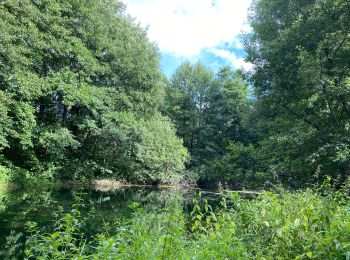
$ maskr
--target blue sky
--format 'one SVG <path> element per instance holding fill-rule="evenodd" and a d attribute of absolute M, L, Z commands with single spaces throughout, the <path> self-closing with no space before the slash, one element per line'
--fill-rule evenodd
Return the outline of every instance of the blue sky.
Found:
<path fill-rule="evenodd" d="M 188 60 L 192 62 L 200 61 L 214 70 L 224 65 L 229 64 L 234 68 L 241 68 L 248 70 L 252 68 L 251 64 L 244 61 L 244 52 L 240 37 L 241 33 L 251 30 L 247 24 L 248 9 L 252 0 L 123 0 L 127 7 L 127 11 L 142 27 L 147 28 L 148 36 L 150 40 L 156 43 L 161 53 L 161 69 L 167 76 L 171 75 L 178 66 L 184 61 Z"/>

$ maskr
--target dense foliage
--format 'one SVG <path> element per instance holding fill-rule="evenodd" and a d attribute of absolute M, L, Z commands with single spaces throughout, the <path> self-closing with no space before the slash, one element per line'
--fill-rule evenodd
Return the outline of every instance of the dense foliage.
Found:
<path fill-rule="evenodd" d="M 235 71 L 226 65 L 215 72 L 200 64 L 183 63 L 168 81 L 159 71 L 159 51 L 148 39 L 146 33 L 125 11 L 125 6 L 118 0 L 2 0 L 0 6 L 0 182 L 29 186 L 28 182 L 43 184 L 71 180 L 83 181 L 104 178 L 111 178 L 147 184 L 196 182 L 199 175 L 199 183 L 259 189 L 270 187 L 276 188 L 277 183 L 298 188 L 306 186 L 313 187 L 302 191 L 287 191 L 281 188 L 272 192 L 262 191 L 255 199 L 243 199 L 236 193 L 225 193 L 219 206 L 214 209 L 203 198 L 193 199 L 193 211 L 188 215 L 180 194 L 175 195 L 167 190 L 157 197 L 157 208 L 148 208 L 136 203 L 130 205 L 134 213 L 129 219 L 118 218 L 112 223 L 106 222 L 100 227 L 94 221 L 98 214 L 92 209 L 87 213 L 80 199 L 67 211 L 60 209 L 52 226 L 41 228 L 31 221 L 24 234 L 11 233 L 0 253 L 7 257 L 22 255 L 32 259 L 244 259 L 248 258 L 259 259 L 350 259 L 350 210 L 349 206 L 350 144 L 350 2 L 342 0 L 253 0 L 250 15 L 251 32 L 245 35 L 246 59 L 255 66 L 251 72 Z M 7 210 L 7 195 L 0 195 L 0 213 Z M 20 214 L 21 226 L 29 211 L 36 212 L 34 203 Z M 317 188 L 326 176 L 330 176 L 325 184 Z M 113 218 L 119 209 L 113 207 Z"/>
<path fill-rule="evenodd" d="M 313 182 L 319 178 L 329 174 L 343 181 L 349 176 L 350 149 L 350 116 L 349 112 L 350 88 L 350 44 L 349 37 L 350 17 L 349 13 L 350 5 L 349 1 L 335 0 L 310 1 L 296 0 L 259 0 L 253 2 L 250 19 L 253 32 L 246 37 L 247 60 L 254 64 L 254 70 L 251 74 L 251 81 L 255 91 L 256 99 L 256 127 L 260 136 L 260 149 L 266 168 L 281 178 Z"/>
<path fill-rule="evenodd" d="M 329 174 L 342 183 L 350 174 L 350 87 L 349 3 L 339 0 L 306 1 L 298 0 L 254 0 L 251 8 L 250 21 L 253 31 L 245 36 L 247 59 L 255 68 L 246 74 L 226 66 L 214 72 L 200 64 L 183 63 L 167 82 L 159 71 L 159 55 L 156 48 L 147 38 L 146 33 L 127 16 L 123 4 L 115 0 L 91 1 L 26 1 L 5 1 L 1 2 L 0 80 L 0 179 L 18 181 L 22 175 L 29 179 L 33 175 L 55 179 L 90 179 L 107 177 L 151 183 L 180 181 L 185 162 L 190 171 L 199 173 L 201 183 L 214 184 L 221 182 L 236 186 L 262 187 L 277 181 L 298 186 L 318 182 Z M 190 161 L 179 137 L 183 139 L 184 145 L 190 153 Z"/>
<path fill-rule="evenodd" d="M 183 138 L 184 143 L 191 155 L 190 167 L 194 167 L 199 166 L 213 159 L 221 156 L 225 154 L 225 150 L 231 141 L 242 141 L 247 139 L 247 131 L 243 128 L 241 123 L 243 114 L 248 110 L 249 101 L 248 96 L 248 85 L 243 79 L 239 72 L 235 72 L 229 67 L 223 67 L 216 75 L 202 64 L 198 63 L 193 65 L 185 61 L 177 70 L 171 78 L 167 91 L 165 106 L 165 112 L 176 124 L 178 135 Z"/>
<path fill-rule="evenodd" d="M 145 31 L 135 24 L 131 18 L 124 13 L 125 7 L 118 1 L 111 0 L 97 1 L 55 1 L 40 1 L 32 0 L 18 1 L 5 0 L 0 3 L 0 162 L 2 176 L 11 169 L 16 171 L 24 169 L 43 177 L 71 179 L 110 177 L 147 182 L 166 182 L 180 178 L 180 173 L 187 158 L 187 154 L 170 121 L 159 114 L 158 107 L 161 102 L 163 90 L 163 81 L 159 69 L 159 56 L 156 47 L 147 40 Z"/>
<path fill-rule="evenodd" d="M 90 223 L 88 218 L 80 213 L 78 202 L 71 212 L 61 213 L 55 225 L 55 230 L 51 233 L 46 233 L 42 231 L 33 223 L 28 224 L 31 235 L 27 240 L 24 252 L 28 259 L 46 259 L 50 258 L 61 259 L 81 258 L 88 259 L 161 259 L 165 258 L 186 259 L 250 258 L 269 259 L 281 258 L 286 259 L 344 259 L 350 255 L 350 223 L 348 186 L 334 193 L 328 183 L 316 192 L 309 190 L 291 193 L 282 191 L 277 194 L 270 192 L 261 193 L 257 199 L 243 199 L 236 193 L 230 193 L 226 194 L 217 209 L 213 209 L 205 199 L 193 199 L 194 207 L 189 216 L 184 213 L 178 195 L 168 197 L 164 208 L 153 209 L 142 208 L 137 202 L 131 205 L 134 211 L 133 217 L 127 220 L 117 219 L 114 224 L 101 227 L 101 233 L 89 238 L 88 234 L 84 233 L 84 227 Z"/>
<path fill-rule="evenodd" d="M 199 64 L 195 65 L 183 64 L 171 78 L 168 97 L 168 114 L 176 123 L 178 133 L 183 139 L 192 156 L 191 166 L 195 166 L 204 181 L 210 184 L 220 181 L 237 186 L 262 187 L 278 181 L 296 187 L 318 182 L 328 175 L 341 183 L 349 177 L 350 173 L 350 51 L 349 31 L 350 25 L 349 2 L 328 0 L 316 1 L 288 0 L 257 0 L 252 3 L 250 18 L 252 32 L 245 35 L 245 43 L 248 61 L 254 65 L 254 69 L 244 75 L 250 87 L 237 73 L 224 68 L 216 75 Z M 253 92 L 248 94 L 250 88 Z"/>

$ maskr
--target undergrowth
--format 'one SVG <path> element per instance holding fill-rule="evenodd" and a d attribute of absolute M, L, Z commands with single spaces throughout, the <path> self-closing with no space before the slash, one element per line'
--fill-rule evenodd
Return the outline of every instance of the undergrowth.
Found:
<path fill-rule="evenodd" d="M 95 224 L 90 220 L 94 214 L 93 209 L 88 215 L 82 216 L 79 209 L 84 206 L 79 198 L 73 206 L 70 212 L 59 211 L 54 226 L 54 232 L 45 233 L 34 223 L 28 223 L 28 230 L 31 234 L 27 239 L 24 252 L 25 258 L 30 259 L 229 259 L 244 259 L 248 258 L 265 259 L 350 259 L 350 214 L 349 183 L 339 190 L 335 191 L 328 182 L 316 190 L 309 189 L 295 192 L 281 191 L 279 193 L 263 192 L 255 199 L 248 199 L 242 198 L 236 193 L 224 193 L 219 207 L 213 209 L 204 198 L 199 195 L 193 202 L 193 210 L 189 215 L 184 212 L 180 194 L 174 194 L 164 207 L 154 210 L 148 210 L 136 202 L 129 206 L 133 209 L 132 217 L 128 219 L 118 219 L 112 224 L 105 224 L 96 235 L 90 237 L 86 234 L 87 226 Z"/>

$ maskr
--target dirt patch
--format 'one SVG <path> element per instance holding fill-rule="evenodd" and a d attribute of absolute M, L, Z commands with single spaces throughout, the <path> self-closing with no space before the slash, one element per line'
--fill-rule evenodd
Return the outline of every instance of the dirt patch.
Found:
<path fill-rule="evenodd" d="M 91 182 L 92 187 L 96 190 L 99 191 L 114 191 L 118 189 L 119 189 L 124 186 L 122 182 L 110 179 L 104 179 L 100 180 L 95 180 Z"/>

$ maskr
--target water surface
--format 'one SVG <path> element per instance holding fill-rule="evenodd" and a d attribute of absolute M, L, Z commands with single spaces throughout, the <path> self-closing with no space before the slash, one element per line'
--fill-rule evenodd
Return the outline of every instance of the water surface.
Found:
<path fill-rule="evenodd" d="M 175 191 L 171 189 L 159 189 L 147 187 L 125 187 L 119 189 L 106 191 L 90 189 L 85 189 L 77 190 L 64 188 L 54 189 L 41 189 L 6 191 L 0 192 L 0 258 L 3 256 L 14 238 L 17 234 L 21 234 L 21 241 L 24 242 L 26 235 L 26 223 L 29 221 L 38 223 L 38 226 L 49 232 L 52 228 L 54 223 L 58 218 L 57 214 L 60 209 L 67 212 L 76 201 L 77 196 L 82 199 L 83 208 L 81 208 L 82 214 L 87 214 L 93 207 L 94 211 L 94 221 L 86 232 L 91 236 L 99 231 L 104 224 L 112 222 L 117 218 L 126 218 L 130 217 L 132 210 L 128 206 L 137 201 L 143 207 L 153 210 L 158 210 L 163 208 L 168 200 L 175 192 L 180 194 L 180 199 L 182 200 L 185 214 L 189 214 L 192 209 L 192 198 L 196 197 L 197 191 Z M 207 192 L 203 192 L 203 196 L 214 206 L 219 204 L 220 197 L 217 193 Z M 15 251 L 20 249 L 16 248 Z"/>

